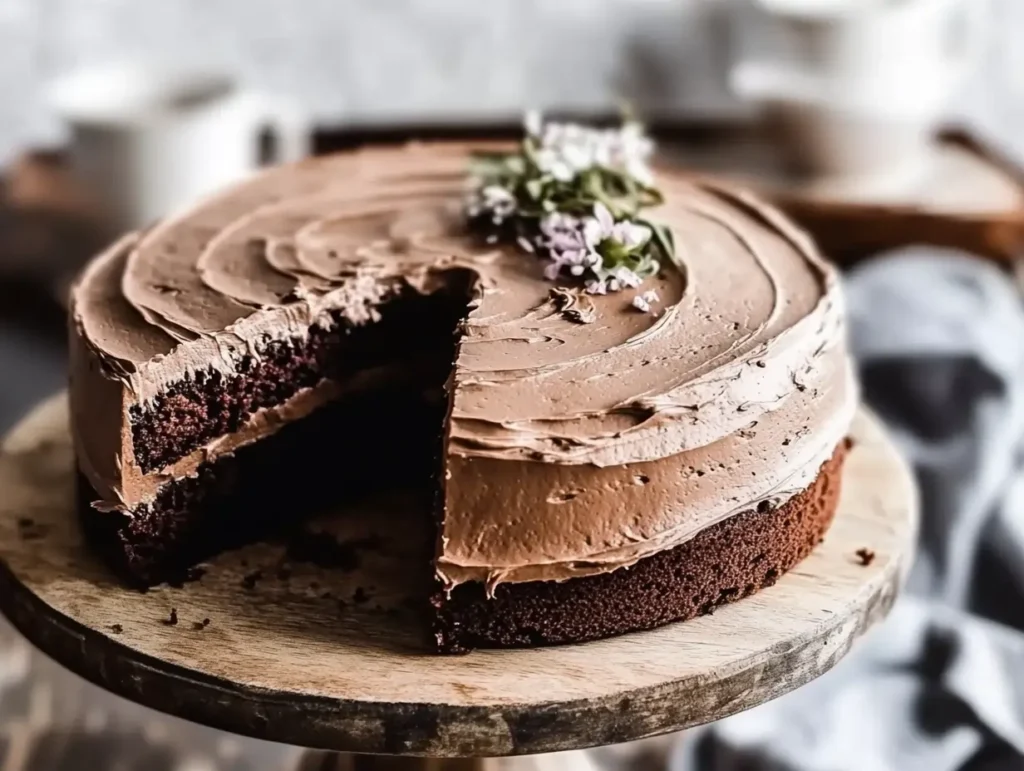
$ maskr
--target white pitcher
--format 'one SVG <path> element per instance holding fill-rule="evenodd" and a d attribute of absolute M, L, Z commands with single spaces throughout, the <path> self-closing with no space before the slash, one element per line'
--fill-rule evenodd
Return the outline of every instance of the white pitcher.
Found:
<path fill-rule="evenodd" d="M 797 131 L 792 146 L 800 142 L 811 165 L 826 173 L 866 171 L 915 154 L 946 115 L 951 101 L 983 50 L 987 38 L 988 10 L 987 0 L 747 0 L 754 7 L 765 35 L 774 43 L 768 53 L 736 63 L 730 77 L 734 89 L 741 97 L 766 105 Z"/>
<path fill-rule="evenodd" d="M 51 85 L 48 95 L 50 107 L 67 123 L 71 132 L 70 157 L 72 169 L 83 187 L 116 228 L 137 228 L 172 213 L 215 190 L 241 178 L 264 163 L 296 160 L 307 154 L 310 132 L 307 118 L 290 100 L 244 89 L 226 74 L 200 70 L 185 70 L 148 62 L 120 62 L 74 72 Z M 275 150 L 270 158 L 260 158 L 261 138 L 269 133 Z"/>

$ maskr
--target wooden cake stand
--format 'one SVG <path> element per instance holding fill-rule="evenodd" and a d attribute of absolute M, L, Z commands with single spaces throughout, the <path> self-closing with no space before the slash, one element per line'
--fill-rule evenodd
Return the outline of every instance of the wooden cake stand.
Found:
<path fill-rule="evenodd" d="M 257 545 L 217 558 L 192 582 L 142 593 L 122 588 L 82 544 L 73 504 L 74 464 L 63 394 L 41 405 L 5 439 L 0 460 L 0 608 L 30 641 L 69 669 L 107 689 L 149 707 L 227 731 L 312 748 L 361 753 L 464 758 L 539 753 L 624 742 L 714 721 L 776 697 L 826 672 L 890 609 L 911 558 L 918 514 L 911 474 L 871 416 L 857 415 L 838 516 L 823 545 L 773 587 L 700 619 L 588 644 L 540 649 L 476 652 L 455 658 L 429 654 L 416 610 L 423 574 L 406 568 L 426 558 L 424 525 L 393 497 L 309 526 L 319 534 L 294 543 Z"/>

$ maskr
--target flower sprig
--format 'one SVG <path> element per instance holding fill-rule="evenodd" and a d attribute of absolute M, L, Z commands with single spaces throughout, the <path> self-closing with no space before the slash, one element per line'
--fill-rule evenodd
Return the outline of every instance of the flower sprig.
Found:
<path fill-rule="evenodd" d="M 639 124 L 629 119 L 616 129 L 596 129 L 573 124 L 543 123 L 538 113 L 528 113 L 525 123 L 525 136 L 516 152 L 478 154 L 472 159 L 472 189 L 465 209 L 471 226 L 491 243 L 512 242 L 548 261 L 544 273 L 549 280 L 579 280 L 592 295 L 639 287 L 643 280 L 657 272 L 662 262 L 673 258 L 674 246 L 670 230 L 639 216 L 643 209 L 663 202 L 648 164 L 654 146 Z"/>

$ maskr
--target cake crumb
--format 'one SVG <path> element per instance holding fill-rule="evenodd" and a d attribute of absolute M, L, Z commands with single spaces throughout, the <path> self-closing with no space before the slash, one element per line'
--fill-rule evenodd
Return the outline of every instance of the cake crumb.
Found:
<path fill-rule="evenodd" d="M 185 580 L 188 582 L 193 582 L 198 581 L 206 574 L 206 568 L 199 566 L 192 566 L 187 570 Z"/>
<path fill-rule="evenodd" d="M 177 625 L 178 619 L 176 608 L 172 607 L 170 610 L 170 614 L 168 618 L 162 621 L 163 625 L 172 626 Z"/>
<path fill-rule="evenodd" d="M 199 631 L 206 628 L 210 623 L 210 618 L 205 618 L 200 622 L 194 622 L 192 626 L 194 630 Z"/>
<path fill-rule="evenodd" d="M 874 560 L 876 555 L 874 551 L 867 548 L 862 547 L 855 552 L 855 554 L 858 559 L 861 566 L 869 566 Z"/>
<path fill-rule="evenodd" d="M 120 634 L 123 632 L 123 628 L 121 624 L 113 624 L 110 628 L 114 634 Z"/>
<path fill-rule="evenodd" d="M 25 541 L 41 539 L 49 533 L 50 529 L 48 525 L 36 522 L 32 518 L 26 517 L 19 517 L 16 522 L 19 537 Z"/>
<path fill-rule="evenodd" d="M 176 589 L 182 589 L 186 583 L 198 582 L 206 572 L 206 569 L 200 566 L 194 566 L 189 568 L 179 575 L 172 578 L 168 579 L 168 585 Z"/>

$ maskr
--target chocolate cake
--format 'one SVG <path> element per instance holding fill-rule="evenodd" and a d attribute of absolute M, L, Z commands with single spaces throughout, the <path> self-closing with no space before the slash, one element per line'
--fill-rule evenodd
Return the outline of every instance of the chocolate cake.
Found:
<path fill-rule="evenodd" d="M 147 230 L 126 236 L 88 266 L 72 291 L 72 432 L 82 477 L 84 524 L 97 547 L 126 579 L 145 585 L 176 578 L 209 555 L 291 523 L 316 504 L 366 487 L 419 479 L 434 493 L 437 542 L 432 571 L 437 586 L 423 597 L 433 613 L 438 651 L 578 642 L 688 618 L 769 586 L 820 542 L 835 511 L 847 431 L 857 400 L 843 334 L 843 311 L 836 278 L 807 237 L 771 208 L 741 191 L 667 172 L 657 178 L 664 202 L 652 204 L 651 218 L 674 237 L 675 258 L 656 266 L 635 291 L 554 280 L 544 261 L 514 241 L 482 238 L 467 227 L 463 206 L 468 146 L 428 144 L 363 150 L 272 169 Z"/>

